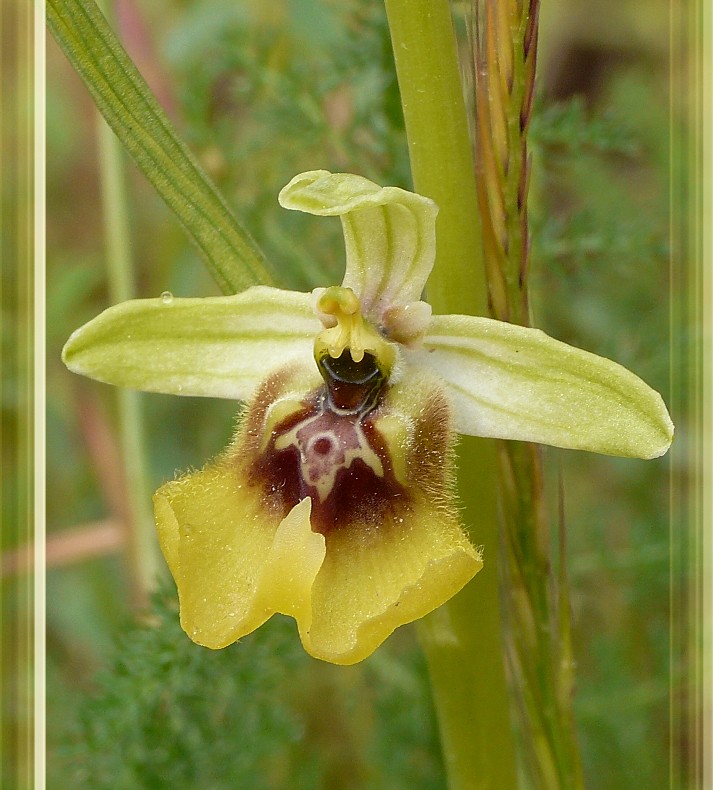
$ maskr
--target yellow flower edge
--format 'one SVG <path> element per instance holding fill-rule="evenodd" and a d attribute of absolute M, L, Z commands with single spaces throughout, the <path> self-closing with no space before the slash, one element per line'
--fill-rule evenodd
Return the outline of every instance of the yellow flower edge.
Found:
<path fill-rule="evenodd" d="M 305 649 L 315 657 L 338 664 L 353 664 L 369 656 L 396 628 L 425 616 L 457 593 L 482 567 L 481 557 L 464 536 L 456 519 L 449 514 L 435 511 L 422 502 L 416 502 L 408 520 L 384 525 L 378 530 L 359 530 L 336 531 L 328 536 L 325 562 L 316 578 L 312 593 L 312 620 L 310 633 L 300 625 L 300 633 Z"/>
<path fill-rule="evenodd" d="M 199 472 L 187 475 L 160 488 L 154 496 L 154 511 L 160 544 L 178 589 L 181 624 L 184 630 L 194 642 L 213 649 L 222 648 L 259 627 L 277 610 L 285 597 L 279 588 L 275 595 L 276 608 L 272 608 L 264 589 L 270 586 L 270 568 L 279 569 L 286 546 L 290 546 L 290 536 L 301 517 L 308 525 L 308 501 L 302 508 L 296 507 L 282 523 L 265 512 L 258 490 L 240 484 L 231 458 L 225 455 Z M 313 572 L 306 582 L 308 589 L 324 556 L 324 539 L 315 534 L 318 543 L 297 547 L 301 563 L 313 550 L 305 570 Z M 305 573 L 292 584 L 295 589 L 305 584 Z M 298 594 L 296 598 L 297 610 L 304 597 Z"/>

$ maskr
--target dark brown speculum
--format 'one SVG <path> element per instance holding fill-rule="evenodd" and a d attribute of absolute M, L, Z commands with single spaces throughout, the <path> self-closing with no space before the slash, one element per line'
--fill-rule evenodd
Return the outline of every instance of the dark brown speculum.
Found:
<path fill-rule="evenodd" d="M 373 356 L 367 354 L 355 363 L 347 349 L 340 357 L 320 360 L 319 365 L 325 384 L 307 395 L 289 416 L 269 426 L 270 436 L 267 445 L 253 466 L 252 481 L 262 486 L 266 496 L 278 509 L 283 516 L 304 497 L 312 497 L 312 529 L 323 534 L 351 523 L 379 523 L 388 509 L 396 502 L 405 503 L 406 490 L 395 477 L 389 448 L 376 423 L 383 408 L 383 394 L 387 381 Z"/>
<path fill-rule="evenodd" d="M 371 353 L 366 355 L 358 362 L 353 361 L 350 350 L 345 349 L 337 359 L 325 354 L 318 365 L 325 382 L 331 403 L 337 409 L 341 410 L 366 412 L 374 407 L 386 381 Z"/>

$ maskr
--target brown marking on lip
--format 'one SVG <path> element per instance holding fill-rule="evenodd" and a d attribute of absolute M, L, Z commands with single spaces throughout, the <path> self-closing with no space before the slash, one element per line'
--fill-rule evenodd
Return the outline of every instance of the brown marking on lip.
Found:
<path fill-rule="evenodd" d="M 251 403 L 245 411 L 242 424 L 231 449 L 239 448 L 241 456 L 257 456 L 264 439 L 265 422 L 268 410 L 275 402 L 289 392 L 290 384 L 299 372 L 284 368 L 276 372 L 263 382 L 256 392 Z M 316 390 L 304 398 L 304 410 L 292 415 L 285 421 L 285 425 L 293 426 L 305 418 L 316 397 Z"/>
<path fill-rule="evenodd" d="M 252 464 L 250 477 L 251 483 L 262 487 L 266 498 L 282 518 L 302 499 L 309 496 L 312 500 L 312 530 L 325 534 L 334 529 L 345 528 L 354 523 L 378 523 L 382 521 L 387 510 L 393 508 L 395 501 L 404 502 L 408 499 L 406 491 L 394 476 L 387 446 L 373 424 L 374 414 L 342 413 L 334 411 L 323 387 L 306 400 L 305 408 L 274 428 L 267 448 Z M 362 457 L 353 457 L 349 465 L 337 469 L 329 492 L 323 499 L 317 488 L 307 478 L 308 465 L 324 463 L 326 454 L 331 452 L 336 456 L 335 462 L 344 463 L 344 452 L 355 448 L 354 439 L 358 426 L 370 451 L 377 455 L 384 473 L 379 475 Z M 335 428 L 330 438 L 320 436 L 310 449 L 317 457 L 306 461 L 294 443 L 283 449 L 275 449 L 276 441 L 297 427 L 297 435 L 309 429 L 298 428 L 301 422 L 307 423 L 319 415 L 324 415 Z M 342 447 L 325 446 L 334 442 L 343 443 Z M 303 454 L 307 445 L 306 440 L 301 446 Z"/>
<path fill-rule="evenodd" d="M 417 498 L 424 496 L 438 506 L 446 507 L 453 496 L 452 465 L 452 436 L 449 405 L 439 389 L 417 386 L 412 396 L 410 389 L 393 388 L 384 379 L 376 397 L 372 397 L 373 381 L 363 382 L 371 397 L 361 399 L 362 408 L 344 411 L 335 404 L 327 382 L 300 396 L 300 381 L 290 369 L 284 369 L 264 382 L 248 409 L 232 450 L 236 465 L 236 478 L 260 490 L 265 507 L 278 521 L 306 496 L 312 499 L 312 529 L 323 534 L 356 526 L 369 529 L 403 522 Z M 407 444 L 391 447 L 378 428 L 379 417 L 393 414 L 402 417 L 411 427 Z M 269 407 L 282 398 L 292 398 L 297 409 L 279 422 L 269 422 Z M 395 476 L 391 453 L 404 453 L 405 477 L 401 482 Z"/>
<path fill-rule="evenodd" d="M 314 452 L 319 455 L 329 455 L 332 451 L 333 443 L 328 437 L 322 437 L 314 443 L 313 448 Z"/>
<path fill-rule="evenodd" d="M 434 494 L 450 491 L 453 482 L 452 475 L 454 451 L 450 423 L 450 406 L 440 391 L 433 391 L 425 401 L 414 427 L 413 448 L 408 461 L 410 481 L 416 486 L 423 488 Z"/>

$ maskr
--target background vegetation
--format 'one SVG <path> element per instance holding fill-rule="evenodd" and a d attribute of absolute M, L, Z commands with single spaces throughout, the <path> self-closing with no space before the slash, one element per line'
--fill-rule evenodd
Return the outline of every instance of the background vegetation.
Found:
<path fill-rule="evenodd" d="M 685 96 L 670 100 L 667 2 L 544 3 L 537 99 L 531 135 L 534 166 L 531 202 L 534 323 L 564 341 L 618 360 L 663 393 L 678 428 L 671 456 L 647 463 L 548 450 L 553 502 L 562 476 L 577 664 L 576 710 L 588 785 L 595 788 L 659 787 L 674 776 L 683 788 L 692 746 L 686 739 L 691 667 L 689 574 L 693 549 L 687 539 L 686 302 L 685 254 L 680 225 L 686 214 Z M 124 788 L 444 788 L 445 782 L 424 663 L 411 628 L 404 628 L 363 664 L 340 670 L 304 656 L 290 621 L 281 619 L 219 654 L 195 647 L 178 629 L 172 585 L 165 579 L 147 614 L 132 585 L 122 518 L 127 497 L 116 432 L 116 395 L 111 388 L 73 376 L 60 365 L 59 350 L 72 330 L 108 305 L 96 139 L 97 117 L 89 96 L 51 40 L 48 53 L 47 483 L 48 487 L 48 783 L 49 787 Z M 277 191 L 298 171 L 317 168 L 357 172 L 379 182 L 410 187 L 404 130 L 383 6 L 371 0 L 298 0 L 264 3 L 254 0 L 122 0 L 117 6 L 125 45 L 180 130 L 257 240 L 284 284 L 303 289 L 342 279 L 340 224 L 284 211 L 276 203 Z M 130 212 L 137 295 L 212 295 L 218 292 L 168 211 L 140 175 L 129 165 Z M 155 487 L 178 470 L 200 465 L 227 444 L 237 406 L 231 403 L 142 394 L 150 484 Z"/>

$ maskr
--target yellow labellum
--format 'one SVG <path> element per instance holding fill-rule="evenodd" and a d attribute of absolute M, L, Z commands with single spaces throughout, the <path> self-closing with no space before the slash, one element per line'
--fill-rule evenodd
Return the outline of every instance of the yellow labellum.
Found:
<path fill-rule="evenodd" d="M 306 383 L 315 381 L 309 371 L 284 370 L 267 381 L 249 407 L 228 451 L 203 470 L 162 486 L 155 496 L 155 512 L 162 548 L 178 586 L 182 627 L 196 643 L 218 649 L 248 634 L 276 612 L 294 617 L 305 649 L 316 658 L 347 665 L 369 656 L 396 628 L 430 612 L 458 591 L 483 565 L 461 528 L 452 501 L 451 448 L 453 439 L 449 408 L 436 384 L 419 376 L 385 388 L 371 412 L 327 417 L 335 423 L 330 449 L 341 464 L 325 497 L 306 470 L 315 461 L 304 444 L 302 454 L 279 440 L 299 430 L 302 422 L 310 440 L 310 427 L 324 405 L 326 386 L 313 387 L 302 393 L 302 413 L 293 406 L 276 409 L 274 404 L 292 403 Z M 340 443 L 348 446 L 357 420 L 382 466 L 378 471 L 359 459 L 343 460 Z M 327 440 L 328 431 L 318 434 L 318 441 Z M 266 445 L 263 431 L 271 437 Z"/>

